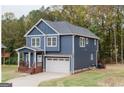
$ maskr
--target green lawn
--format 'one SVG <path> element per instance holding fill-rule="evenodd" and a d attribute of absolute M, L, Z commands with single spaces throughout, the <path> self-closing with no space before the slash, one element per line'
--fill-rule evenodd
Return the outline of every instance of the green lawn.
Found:
<path fill-rule="evenodd" d="M 124 65 L 107 65 L 107 68 L 105 69 L 97 69 L 88 71 L 82 72 L 78 74 L 72 75 L 69 76 L 64 78 L 53 80 L 42 82 L 38 85 L 41 86 L 124 86 Z"/>
<path fill-rule="evenodd" d="M 10 79 L 22 76 L 26 76 L 25 75 L 24 73 L 19 73 L 17 70 L 17 65 L 2 65 L 2 82 L 4 82 Z"/>

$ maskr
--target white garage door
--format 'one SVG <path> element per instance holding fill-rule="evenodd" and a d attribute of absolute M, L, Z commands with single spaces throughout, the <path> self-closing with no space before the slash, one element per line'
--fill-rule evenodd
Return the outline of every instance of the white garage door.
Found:
<path fill-rule="evenodd" d="M 47 58 L 46 61 L 46 72 L 54 72 L 65 73 L 69 73 L 70 71 L 70 62 L 69 58 Z"/>

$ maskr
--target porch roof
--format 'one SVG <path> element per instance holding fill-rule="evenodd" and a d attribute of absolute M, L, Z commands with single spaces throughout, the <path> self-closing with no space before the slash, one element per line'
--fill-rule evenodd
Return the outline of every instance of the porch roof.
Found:
<path fill-rule="evenodd" d="M 34 51 L 43 51 L 43 49 L 39 48 L 29 47 L 25 46 L 17 49 L 15 50 L 18 51 L 24 49 L 28 49 Z"/>

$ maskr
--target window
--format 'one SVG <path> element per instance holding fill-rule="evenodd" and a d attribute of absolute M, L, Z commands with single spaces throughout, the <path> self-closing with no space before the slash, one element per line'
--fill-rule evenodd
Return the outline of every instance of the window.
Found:
<path fill-rule="evenodd" d="M 94 45 L 96 45 L 96 39 L 94 39 Z"/>
<path fill-rule="evenodd" d="M 38 37 L 32 37 L 31 42 L 31 46 L 34 47 L 40 47 L 40 38 Z"/>
<path fill-rule="evenodd" d="M 86 44 L 88 44 L 89 40 L 88 42 L 88 38 L 86 38 Z"/>
<path fill-rule="evenodd" d="M 85 38 L 84 37 L 80 37 L 80 47 L 85 47 Z"/>
<path fill-rule="evenodd" d="M 55 37 L 47 37 L 47 47 L 56 47 L 57 45 L 57 38 Z"/>
<path fill-rule="evenodd" d="M 91 60 L 93 60 L 93 53 L 91 53 Z"/>

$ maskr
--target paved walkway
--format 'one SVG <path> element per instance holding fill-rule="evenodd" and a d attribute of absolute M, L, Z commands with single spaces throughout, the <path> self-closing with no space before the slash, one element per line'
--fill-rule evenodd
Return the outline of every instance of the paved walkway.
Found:
<path fill-rule="evenodd" d="M 61 78 L 69 75 L 70 74 L 65 74 L 55 73 L 51 73 L 43 72 L 45 73 L 33 74 L 35 75 L 30 75 L 23 77 L 21 77 L 9 80 L 9 81 L 6 82 L 8 83 L 12 83 L 14 87 L 15 85 L 15 87 L 18 86 L 22 87 L 29 86 L 38 86 L 40 82 L 54 79 L 59 78 Z"/>

